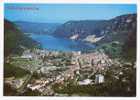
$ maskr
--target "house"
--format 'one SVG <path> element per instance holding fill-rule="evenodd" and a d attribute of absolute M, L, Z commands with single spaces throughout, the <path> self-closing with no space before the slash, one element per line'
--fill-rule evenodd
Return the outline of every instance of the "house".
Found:
<path fill-rule="evenodd" d="M 104 76 L 101 74 L 97 74 L 99 75 L 95 75 L 95 83 L 97 84 L 104 83 Z"/>

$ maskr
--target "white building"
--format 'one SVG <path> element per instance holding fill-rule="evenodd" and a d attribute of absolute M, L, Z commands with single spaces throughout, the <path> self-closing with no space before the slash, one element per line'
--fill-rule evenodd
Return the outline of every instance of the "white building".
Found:
<path fill-rule="evenodd" d="M 21 57 L 22 58 L 28 59 L 32 59 L 33 58 L 32 55 L 29 50 L 25 50 L 27 51 L 24 51 Z"/>
<path fill-rule="evenodd" d="M 21 58 L 32 59 L 32 55 L 22 55 Z"/>
<path fill-rule="evenodd" d="M 101 74 L 99 74 L 95 76 L 95 83 L 97 84 L 104 83 L 104 76 Z"/>
<path fill-rule="evenodd" d="M 80 85 L 88 85 L 92 83 L 92 80 L 88 79 L 84 79 L 86 80 L 80 81 L 77 83 Z"/>

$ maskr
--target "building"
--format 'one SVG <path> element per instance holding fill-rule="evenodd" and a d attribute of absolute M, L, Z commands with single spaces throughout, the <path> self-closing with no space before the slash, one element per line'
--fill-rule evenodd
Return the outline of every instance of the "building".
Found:
<path fill-rule="evenodd" d="M 24 51 L 21 57 L 21 58 L 28 59 L 32 59 L 32 55 L 29 50 L 25 50 L 27 51 Z"/>
<path fill-rule="evenodd" d="M 87 85 L 92 84 L 92 80 L 88 79 L 84 79 L 86 80 L 80 81 L 77 83 L 80 85 Z"/>
<path fill-rule="evenodd" d="M 101 74 L 97 74 L 99 75 L 95 75 L 95 83 L 97 84 L 104 83 L 104 76 Z"/>

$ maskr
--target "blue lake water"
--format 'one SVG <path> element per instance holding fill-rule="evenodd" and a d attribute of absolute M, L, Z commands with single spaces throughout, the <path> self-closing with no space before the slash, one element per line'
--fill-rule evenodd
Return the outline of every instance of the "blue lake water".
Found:
<path fill-rule="evenodd" d="M 95 47 L 95 45 L 83 42 L 71 40 L 69 39 L 65 39 L 56 37 L 49 35 L 44 35 L 40 34 L 42 35 L 38 34 L 40 35 L 36 34 L 30 34 L 30 37 L 35 40 L 41 44 L 42 48 L 50 50 L 65 51 L 85 51 L 90 49 L 94 49 Z"/>

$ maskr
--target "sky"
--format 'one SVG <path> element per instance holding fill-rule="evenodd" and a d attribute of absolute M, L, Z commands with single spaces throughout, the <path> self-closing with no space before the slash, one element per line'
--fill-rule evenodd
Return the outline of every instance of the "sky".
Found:
<path fill-rule="evenodd" d="M 21 21 L 36 22 L 55 23 L 63 23 L 70 20 L 107 20 L 121 15 L 126 14 L 136 13 L 137 11 L 136 5 L 134 4 L 10 4 L 6 3 L 4 9 L 4 17 L 9 20 L 12 21 Z"/>

